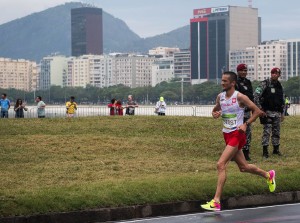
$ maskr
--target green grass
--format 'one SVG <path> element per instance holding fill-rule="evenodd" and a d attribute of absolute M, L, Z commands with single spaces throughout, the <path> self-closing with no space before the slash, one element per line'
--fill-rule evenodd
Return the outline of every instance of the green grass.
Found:
<path fill-rule="evenodd" d="M 221 131 L 221 121 L 210 118 L 188 117 L 109 117 L 77 118 L 72 120 L 58 119 L 0 119 L 0 216 L 24 215 L 62 211 L 80 210 L 90 208 L 123 206 L 127 205 L 189 200 L 203 200 L 210 199 L 214 193 L 217 179 L 216 162 L 224 147 L 224 143 Z M 300 142 L 299 133 L 300 117 L 287 117 L 282 126 L 281 150 L 284 156 L 279 158 L 272 156 L 267 160 L 262 159 L 261 139 L 262 127 L 257 121 L 253 126 L 253 137 L 251 155 L 253 163 L 266 170 L 273 168 L 277 170 L 277 192 L 299 190 L 300 168 L 299 160 L 300 154 L 299 146 Z M 246 174 L 240 173 L 233 161 L 228 168 L 228 178 L 224 191 L 224 198 L 239 195 L 264 194 L 269 192 L 264 179 Z"/>

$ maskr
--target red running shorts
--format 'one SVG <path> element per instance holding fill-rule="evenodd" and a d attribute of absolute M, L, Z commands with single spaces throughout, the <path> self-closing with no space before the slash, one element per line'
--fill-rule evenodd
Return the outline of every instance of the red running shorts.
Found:
<path fill-rule="evenodd" d="M 234 131 L 229 133 L 223 133 L 226 145 L 229 145 L 233 147 L 238 147 L 238 150 L 241 150 L 246 143 L 246 134 L 237 130 Z"/>

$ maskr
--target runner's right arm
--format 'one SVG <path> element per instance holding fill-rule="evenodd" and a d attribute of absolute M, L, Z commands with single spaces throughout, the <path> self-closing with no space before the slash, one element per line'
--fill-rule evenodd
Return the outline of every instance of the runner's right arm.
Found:
<path fill-rule="evenodd" d="M 221 112 L 220 99 L 220 93 L 217 97 L 216 102 L 216 104 L 213 109 L 212 114 L 213 118 L 215 118 L 215 119 L 220 117 L 221 116 Z"/>

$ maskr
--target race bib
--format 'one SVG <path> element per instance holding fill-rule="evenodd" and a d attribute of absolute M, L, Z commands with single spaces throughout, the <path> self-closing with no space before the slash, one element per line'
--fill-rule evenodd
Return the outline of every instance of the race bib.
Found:
<path fill-rule="evenodd" d="M 237 127 L 237 114 L 222 114 L 222 116 L 223 124 L 224 128 L 229 129 L 233 129 Z"/>

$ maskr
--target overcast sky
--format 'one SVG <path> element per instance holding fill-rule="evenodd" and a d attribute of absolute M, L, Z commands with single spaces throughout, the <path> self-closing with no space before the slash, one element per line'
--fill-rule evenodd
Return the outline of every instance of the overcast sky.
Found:
<path fill-rule="evenodd" d="M 178 28 L 189 24 L 189 20 L 193 15 L 193 9 L 232 5 L 233 6 L 248 6 L 249 0 L 83 0 L 80 2 L 86 2 L 91 3 L 118 18 L 124 20 L 131 29 L 141 37 L 148 37 L 168 32 Z M 300 38 L 300 0 L 252 0 L 252 6 L 258 9 L 260 18 L 262 16 L 262 40 Z M 50 7 L 56 6 L 71 1 L 63 0 L 0 0 L 0 6 L 1 10 L 0 17 L 0 24 L 28 15 L 32 13 L 42 11 Z"/>

